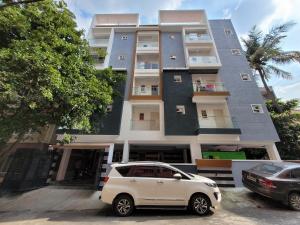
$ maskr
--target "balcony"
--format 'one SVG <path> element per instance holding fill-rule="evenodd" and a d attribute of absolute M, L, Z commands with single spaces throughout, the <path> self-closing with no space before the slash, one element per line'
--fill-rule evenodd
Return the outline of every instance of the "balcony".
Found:
<path fill-rule="evenodd" d="M 221 82 L 211 82 L 207 83 L 199 82 L 193 82 L 193 92 L 194 92 L 192 100 L 194 103 L 198 103 L 217 102 L 226 102 L 226 97 L 230 95 L 229 91 L 225 88 L 223 83 Z"/>
<path fill-rule="evenodd" d="M 132 120 L 131 123 L 132 126 L 131 127 L 132 130 L 144 130 L 155 131 L 159 130 L 159 120 Z"/>
<path fill-rule="evenodd" d="M 107 46 L 109 42 L 109 37 L 107 38 L 102 38 L 90 39 L 89 42 L 90 47 L 107 47 Z"/>
<path fill-rule="evenodd" d="M 148 131 L 156 131 L 160 130 L 160 122 L 159 109 L 159 105 L 155 105 L 149 104 L 150 105 L 144 104 L 146 105 L 134 105 L 133 104 L 132 109 L 131 130 L 136 130 L 143 131 L 141 130 Z"/>
<path fill-rule="evenodd" d="M 159 13 L 159 24 L 162 25 L 189 25 L 201 25 L 205 26 L 207 23 L 207 19 L 204 10 L 160 10 Z"/>
<path fill-rule="evenodd" d="M 133 87 L 133 90 L 132 95 L 143 96 L 158 96 L 159 94 L 159 87 L 155 85 L 151 87 L 140 86 L 138 87 Z"/>
<path fill-rule="evenodd" d="M 137 47 L 136 51 L 139 53 L 149 53 L 147 52 L 151 53 L 154 52 L 154 53 L 159 51 L 159 44 L 160 43 L 156 42 L 141 41 L 137 43 Z"/>
<path fill-rule="evenodd" d="M 138 62 L 136 66 L 136 69 L 148 70 L 159 69 L 159 64 L 156 62 Z"/>
<path fill-rule="evenodd" d="M 215 56 L 190 56 L 189 58 L 189 62 L 190 66 L 196 66 L 200 65 L 199 66 L 207 64 L 217 64 L 218 62 L 217 57 Z"/>
<path fill-rule="evenodd" d="M 93 60 L 94 66 L 95 64 L 96 69 L 103 69 L 104 67 L 105 58 L 101 58 L 97 55 L 92 54 L 91 56 Z"/>
<path fill-rule="evenodd" d="M 237 122 L 234 117 L 225 116 L 221 116 L 207 115 L 204 118 L 202 114 L 202 116 L 198 118 L 199 123 L 199 127 L 196 131 L 198 135 L 201 134 L 233 134 L 237 135 L 241 134 L 241 130 L 238 126 Z"/>
<path fill-rule="evenodd" d="M 203 34 L 193 33 L 189 33 L 191 34 L 187 34 L 185 37 L 185 41 L 188 42 L 197 42 L 208 41 L 212 41 L 212 40 L 209 34 Z"/>

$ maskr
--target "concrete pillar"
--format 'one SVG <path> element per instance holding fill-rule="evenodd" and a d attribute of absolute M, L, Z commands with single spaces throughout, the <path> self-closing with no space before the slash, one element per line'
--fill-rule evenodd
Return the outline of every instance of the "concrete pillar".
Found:
<path fill-rule="evenodd" d="M 125 141 L 124 144 L 123 148 L 122 163 L 128 163 L 129 159 L 129 145 L 128 141 Z"/>
<path fill-rule="evenodd" d="M 270 160 L 281 160 L 281 159 L 276 146 L 275 143 L 271 143 L 273 144 L 266 145 L 266 149 L 269 156 Z"/>
<path fill-rule="evenodd" d="M 112 164 L 114 149 L 114 144 L 110 144 L 110 146 L 108 148 L 108 157 L 107 162 L 108 164 Z"/>
<path fill-rule="evenodd" d="M 59 167 L 56 179 L 57 181 L 61 181 L 64 180 L 65 176 L 69 161 L 72 149 L 64 149 L 63 152 L 63 154 Z"/>
<path fill-rule="evenodd" d="M 200 143 L 195 142 L 191 142 L 193 143 L 190 143 L 190 148 L 191 156 L 192 164 L 196 164 L 196 159 L 202 159 L 202 154 L 201 147 Z"/>

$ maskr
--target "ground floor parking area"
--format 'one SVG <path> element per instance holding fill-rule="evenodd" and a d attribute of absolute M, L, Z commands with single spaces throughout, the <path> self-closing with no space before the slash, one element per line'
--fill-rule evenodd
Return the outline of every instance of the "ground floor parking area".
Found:
<path fill-rule="evenodd" d="M 125 218 L 114 217 L 109 206 L 103 204 L 98 199 L 98 192 L 88 190 L 66 189 L 54 187 L 49 187 L 17 195 L 3 196 L 0 199 L 0 223 L 13 225 L 20 224 L 24 225 L 73 224 L 98 224 L 131 224 L 159 224 L 163 225 L 168 224 L 199 224 L 248 225 L 253 224 L 262 225 L 266 224 L 270 225 L 281 224 L 298 225 L 300 220 L 300 212 L 291 211 L 281 204 L 277 203 L 241 188 L 223 189 L 223 200 L 221 206 L 214 214 L 204 217 L 199 217 L 184 211 L 165 211 L 139 210 L 135 212 L 133 216 Z"/>

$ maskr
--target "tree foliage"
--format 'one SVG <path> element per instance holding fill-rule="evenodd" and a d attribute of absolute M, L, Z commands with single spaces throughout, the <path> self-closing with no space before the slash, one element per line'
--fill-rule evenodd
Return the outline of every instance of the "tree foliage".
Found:
<path fill-rule="evenodd" d="M 106 105 L 111 103 L 114 92 L 114 88 L 124 77 L 114 72 L 109 68 L 103 71 L 97 71 L 93 65 L 87 42 L 83 38 L 83 32 L 77 29 L 74 15 L 68 10 L 64 1 L 56 1 L 46 0 L 32 4 L 18 5 L 4 8 L 0 12 L 0 142 L 5 142 L 14 134 L 21 136 L 29 131 L 37 131 L 42 127 L 49 124 L 54 124 L 58 126 L 68 128 L 79 127 L 87 130 L 91 127 L 89 119 L 94 111 L 104 112 Z"/>
<path fill-rule="evenodd" d="M 292 100 L 285 102 L 277 100 L 277 104 L 281 107 L 282 111 L 279 113 L 270 101 L 267 102 L 267 107 L 271 115 L 271 117 L 281 140 L 280 142 L 276 143 L 279 152 L 282 159 L 287 159 L 291 160 L 300 159 L 300 114 L 294 112 L 295 108 L 299 106 L 299 101 L 295 100 Z"/>
<path fill-rule="evenodd" d="M 261 79 L 269 97 L 272 99 L 272 102 L 277 111 L 281 111 L 280 107 L 277 103 L 276 98 L 274 94 L 267 85 L 267 81 L 274 75 L 280 78 L 287 79 L 292 79 L 292 75 L 288 72 L 279 68 L 275 65 L 282 65 L 293 62 L 300 62 L 300 51 L 286 51 L 281 48 L 281 43 L 287 36 L 287 32 L 296 24 L 292 22 L 289 22 L 284 24 L 279 25 L 272 28 L 269 33 L 265 34 L 261 31 L 255 26 L 250 30 L 246 39 L 241 39 L 246 49 L 246 57 L 249 63 L 251 68 L 257 73 L 258 73 Z"/>
<path fill-rule="evenodd" d="M 2 0 L 2 1 L 0 0 L 0 9 L 11 6 L 23 4 L 27 4 L 43 1 L 45 0 Z"/>

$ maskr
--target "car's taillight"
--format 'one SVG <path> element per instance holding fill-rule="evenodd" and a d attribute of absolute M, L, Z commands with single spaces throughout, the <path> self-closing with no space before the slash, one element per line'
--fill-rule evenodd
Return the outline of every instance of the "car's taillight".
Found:
<path fill-rule="evenodd" d="M 106 175 L 103 180 L 104 184 L 107 183 L 107 182 L 109 179 L 108 175 L 107 177 Z"/>
<path fill-rule="evenodd" d="M 264 178 L 260 179 L 259 178 L 259 183 L 263 186 L 270 189 L 273 188 L 277 188 L 271 180 Z"/>

